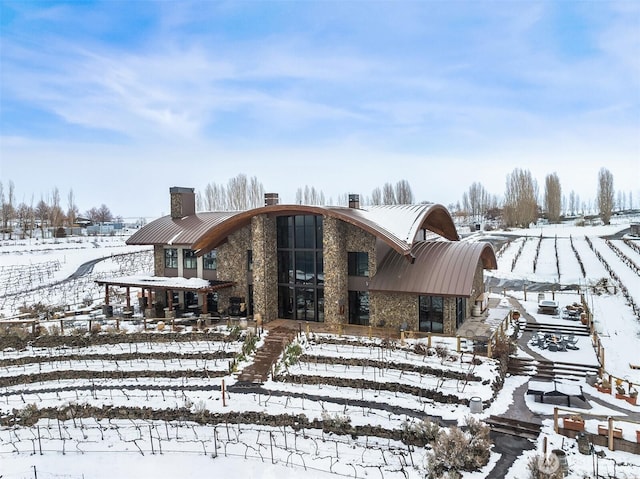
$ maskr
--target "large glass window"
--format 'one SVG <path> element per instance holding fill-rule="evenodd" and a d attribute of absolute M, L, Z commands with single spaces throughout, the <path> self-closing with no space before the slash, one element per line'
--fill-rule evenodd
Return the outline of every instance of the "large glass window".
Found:
<path fill-rule="evenodd" d="M 365 326 L 369 324 L 369 291 L 349 291 L 349 324 L 365 325 Z"/>
<path fill-rule="evenodd" d="M 369 276 L 368 253 L 364 252 L 348 252 L 348 274 L 352 276 Z"/>
<path fill-rule="evenodd" d="M 197 257 L 194 250 L 189 249 L 185 249 L 183 252 L 183 265 L 184 269 L 197 269 Z"/>
<path fill-rule="evenodd" d="M 203 255 L 203 269 L 206 270 L 217 270 L 217 251 L 213 250 Z"/>
<path fill-rule="evenodd" d="M 466 299 L 461 297 L 456 297 L 456 328 L 458 328 L 462 325 L 466 318 Z"/>
<path fill-rule="evenodd" d="M 444 298 L 440 296 L 419 296 L 419 331 L 428 332 L 441 333 L 443 332 L 444 310 Z"/>
<path fill-rule="evenodd" d="M 178 266 L 178 256 L 177 249 L 173 248 L 168 248 L 164 250 L 165 254 L 165 268 L 177 268 Z"/>
<path fill-rule="evenodd" d="M 313 215 L 277 217 L 278 273 L 278 296 L 279 316 L 283 318 L 317 321 L 324 321 L 323 285 L 324 278 L 323 269 L 322 240 L 322 217 Z"/>

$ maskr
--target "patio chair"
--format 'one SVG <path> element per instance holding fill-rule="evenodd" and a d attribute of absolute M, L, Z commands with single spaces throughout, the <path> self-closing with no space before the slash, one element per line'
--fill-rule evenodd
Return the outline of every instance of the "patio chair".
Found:
<path fill-rule="evenodd" d="M 571 335 L 566 338 L 565 339 L 567 349 L 577 350 L 580 348 L 578 347 L 577 346 L 578 338 L 575 337 L 575 335 Z"/>
<path fill-rule="evenodd" d="M 553 342 L 550 342 L 548 345 L 548 350 L 552 352 L 554 352 L 558 351 L 558 347 L 557 343 Z"/>
<path fill-rule="evenodd" d="M 565 340 L 563 339 L 561 339 L 556 343 L 557 351 L 567 351 L 567 344 Z"/>

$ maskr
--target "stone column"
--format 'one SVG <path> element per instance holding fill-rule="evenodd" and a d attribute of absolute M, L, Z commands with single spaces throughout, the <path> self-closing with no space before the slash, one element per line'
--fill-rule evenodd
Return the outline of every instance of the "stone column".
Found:
<path fill-rule="evenodd" d="M 263 321 L 277 320 L 278 312 L 277 265 L 277 245 L 276 220 L 265 215 L 260 215 L 252 218 L 253 283 L 254 315 L 259 313 Z"/>
<path fill-rule="evenodd" d="M 323 217 L 323 224 L 324 289 L 324 303 L 325 323 L 330 324 L 348 324 L 348 266 L 346 244 L 346 225 L 340 220 L 329 217 Z"/>

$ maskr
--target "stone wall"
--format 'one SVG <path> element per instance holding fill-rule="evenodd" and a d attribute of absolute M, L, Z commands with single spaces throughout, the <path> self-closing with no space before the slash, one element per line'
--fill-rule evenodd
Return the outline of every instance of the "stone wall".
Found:
<path fill-rule="evenodd" d="M 348 304 L 347 277 L 346 224 L 338 219 L 325 216 L 323 220 L 323 248 L 324 270 L 324 314 L 325 322 L 329 324 L 347 323 L 347 308 Z"/>
<path fill-rule="evenodd" d="M 254 314 L 259 313 L 264 321 L 276 320 L 278 316 L 277 260 L 277 246 L 276 219 L 265 215 L 260 215 L 252 218 L 253 280 Z"/>
<path fill-rule="evenodd" d="M 164 247 L 161 245 L 154 245 L 154 276 L 164 276 Z"/>
<path fill-rule="evenodd" d="M 220 311 L 223 311 L 229 307 L 231 296 L 241 296 L 248 302 L 248 282 L 247 259 L 247 251 L 252 249 L 251 234 L 251 226 L 247 226 L 231 234 L 226 242 L 217 248 L 217 275 L 219 280 L 232 281 L 236 283 L 232 288 L 226 288 L 219 290 L 218 306 Z"/>
<path fill-rule="evenodd" d="M 373 235 L 361 229 L 346 223 L 344 224 L 346 231 L 346 248 L 347 252 L 364 252 L 368 253 L 369 265 L 369 278 L 376 274 L 375 273 L 377 268 L 376 247 L 376 237 Z"/>
<path fill-rule="evenodd" d="M 370 292 L 370 325 L 377 327 L 384 327 L 399 330 L 401 325 L 406 322 L 409 330 L 418 330 L 418 304 L 417 295 L 408 293 L 382 292 Z"/>

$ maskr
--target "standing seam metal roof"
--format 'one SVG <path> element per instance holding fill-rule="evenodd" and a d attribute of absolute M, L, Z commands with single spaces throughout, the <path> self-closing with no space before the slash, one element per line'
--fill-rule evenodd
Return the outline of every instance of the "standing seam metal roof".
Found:
<path fill-rule="evenodd" d="M 380 264 L 375 275 L 371 279 L 369 286 L 370 291 L 402 292 L 433 295 L 471 297 L 477 263 L 481 260 L 485 269 L 497 269 L 497 263 L 494 251 L 490 244 L 481 242 L 474 243 L 464 242 L 427 241 L 416 243 L 411 251 L 415 259 L 413 263 L 408 262 L 402 257 L 392 251 L 387 254 Z"/>

